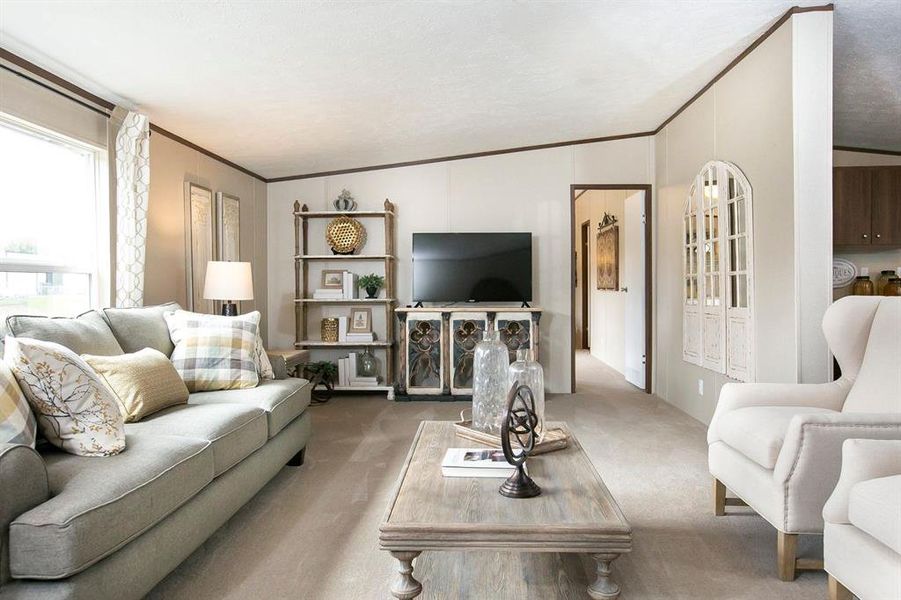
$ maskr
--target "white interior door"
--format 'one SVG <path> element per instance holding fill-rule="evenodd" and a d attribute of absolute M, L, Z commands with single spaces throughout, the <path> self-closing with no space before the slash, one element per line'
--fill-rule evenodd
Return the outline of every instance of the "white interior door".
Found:
<path fill-rule="evenodd" d="M 646 384 L 645 369 L 645 251 L 645 216 L 644 212 L 645 192 L 639 192 L 627 197 L 625 201 L 624 218 L 625 248 L 623 266 L 623 282 L 621 287 L 625 289 L 625 379 L 643 390 Z"/>

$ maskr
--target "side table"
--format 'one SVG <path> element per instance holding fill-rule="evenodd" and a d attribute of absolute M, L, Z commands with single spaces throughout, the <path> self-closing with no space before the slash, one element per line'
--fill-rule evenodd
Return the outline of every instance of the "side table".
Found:
<path fill-rule="evenodd" d="M 310 351 L 305 349 L 289 349 L 287 350 L 266 350 L 267 355 L 280 357 L 284 360 L 286 370 L 288 375 L 294 377 L 298 377 L 302 375 L 299 371 L 301 366 L 310 362 Z"/>

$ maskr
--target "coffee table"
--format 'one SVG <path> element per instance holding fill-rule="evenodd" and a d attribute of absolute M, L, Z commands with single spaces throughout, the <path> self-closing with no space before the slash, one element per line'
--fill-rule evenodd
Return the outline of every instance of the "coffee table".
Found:
<path fill-rule="evenodd" d="M 442 475 L 440 465 L 447 449 L 453 447 L 480 447 L 477 443 L 457 437 L 452 422 L 424 421 L 420 426 L 399 476 L 379 532 L 380 548 L 389 552 L 399 563 L 397 576 L 390 592 L 399 600 L 410 600 L 422 593 L 422 585 L 413 576 L 413 560 L 424 551 L 469 551 L 488 550 L 518 552 L 589 553 L 597 563 L 596 579 L 588 588 L 588 595 L 595 599 L 611 600 L 619 597 L 620 587 L 611 577 L 611 564 L 620 554 L 631 552 L 632 530 L 619 507 L 576 438 L 570 434 L 570 445 L 565 449 L 530 458 L 527 465 L 530 474 L 542 489 L 540 497 L 513 500 L 497 493 L 503 478 L 447 478 Z M 552 427 L 566 427 L 565 423 L 547 423 Z"/>

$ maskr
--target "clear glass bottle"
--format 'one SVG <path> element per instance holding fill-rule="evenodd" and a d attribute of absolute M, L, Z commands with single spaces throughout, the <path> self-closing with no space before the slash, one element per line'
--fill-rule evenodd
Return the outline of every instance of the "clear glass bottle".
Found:
<path fill-rule="evenodd" d="M 538 418 L 537 441 L 542 441 L 545 431 L 545 415 L 544 378 L 543 369 L 539 363 L 534 360 L 532 350 L 520 349 L 517 352 L 517 360 L 509 366 L 508 388 L 514 385 L 527 385 L 532 391 L 535 403 L 535 410 Z"/>
<path fill-rule="evenodd" d="M 498 331 L 486 331 L 483 335 L 483 339 L 475 345 L 473 360 L 473 427 L 478 430 L 500 436 L 501 422 L 509 389 L 508 382 L 509 356 L 507 346 L 501 342 Z"/>
<path fill-rule="evenodd" d="M 364 353 L 358 356 L 357 373 L 363 377 L 378 377 L 379 371 L 379 363 L 377 358 L 372 354 L 370 349 L 367 347 L 364 352 Z"/>

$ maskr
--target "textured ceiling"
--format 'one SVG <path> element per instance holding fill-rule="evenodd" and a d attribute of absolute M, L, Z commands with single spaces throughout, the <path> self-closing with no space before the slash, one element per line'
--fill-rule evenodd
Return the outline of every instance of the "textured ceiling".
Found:
<path fill-rule="evenodd" d="M 0 45 L 104 97 L 148 113 L 156 124 L 267 177 L 340 169 L 512 147 L 653 130 L 791 6 L 823 4 L 780 0 L 537 2 L 399 2 L 325 3 L 272 1 L 154 2 L 0 0 Z M 900 148 L 899 108 L 901 0 L 837 0 L 835 50 L 836 84 L 836 144 Z"/>
<path fill-rule="evenodd" d="M 901 151 L 901 0 L 877 0 L 848 2 L 837 0 L 834 17 L 834 80 L 833 84 L 834 140 L 836 145 Z"/>

